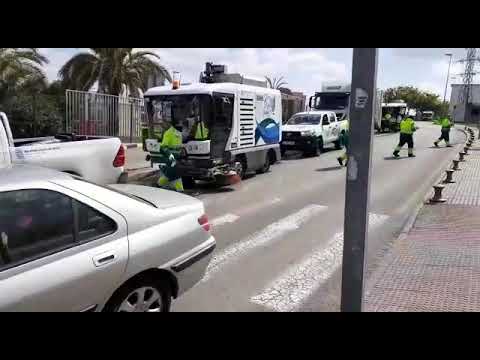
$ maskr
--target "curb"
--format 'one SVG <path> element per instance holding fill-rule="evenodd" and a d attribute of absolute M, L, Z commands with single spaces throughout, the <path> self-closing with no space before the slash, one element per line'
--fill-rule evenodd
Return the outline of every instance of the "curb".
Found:
<path fill-rule="evenodd" d="M 155 174 L 158 171 L 151 168 L 145 168 L 144 167 L 145 171 L 137 172 L 133 174 L 129 174 L 131 173 L 129 172 L 133 170 L 128 171 L 128 174 L 127 183 L 138 181 L 142 180 L 151 176 Z"/>
<path fill-rule="evenodd" d="M 142 144 L 140 143 L 124 143 L 122 144 L 126 147 L 125 148 L 129 149 L 136 148 L 141 148 L 142 146 Z"/>
<path fill-rule="evenodd" d="M 413 210 L 412 215 L 410 215 L 402 229 L 399 236 L 398 235 L 397 241 L 401 236 L 405 237 L 410 231 L 414 224 L 419 213 L 423 206 L 427 205 L 430 195 L 431 191 L 427 191 L 426 195 L 424 197 L 423 201 Z M 432 182 L 434 184 L 443 178 L 442 172 L 443 173 L 445 165 L 453 160 L 449 158 L 440 166 L 440 170 L 437 172 L 440 174 L 433 177 L 432 178 L 438 179 Z M 463 129 L 455 128 L 457 130 L 463 133 L 467 136 L 468 141 L 468 136 L 467 132 Z M 462 144 L 457 144 L 456 146 L 457 148 Z"/>

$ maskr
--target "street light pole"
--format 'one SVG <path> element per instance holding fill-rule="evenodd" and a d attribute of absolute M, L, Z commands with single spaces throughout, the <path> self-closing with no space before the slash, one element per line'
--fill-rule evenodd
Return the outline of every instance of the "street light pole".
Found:
<path fill-rule="evenodd" d="M 341 306 L 341 312 L 358 312 L 362 310 L 366 245 L 366 241 L 368 237 L 370 180 L 371 170 L 371 152 L 373 136 L 373 127 L 374 101 L 376 97 L 376 84 L 378 48 L 354 48 L 353 53 L 352 76 L 350 104 L 350 131 L 348 153 L 348 163 L 346 183 L 344 230 L 344 239 L 342 273 Z"/>
<path fill-rule="evenodd" d="M 450 68 L 452 60 L 452 55 L 453 54 L 449 53 L 444 54 L 450 58 L 449 63 L 447 75 L 445 88 L 444 95 L 443 103 L 445 104 L 446 100 L 446 97 L 448 85 L 449 80 Z"/>

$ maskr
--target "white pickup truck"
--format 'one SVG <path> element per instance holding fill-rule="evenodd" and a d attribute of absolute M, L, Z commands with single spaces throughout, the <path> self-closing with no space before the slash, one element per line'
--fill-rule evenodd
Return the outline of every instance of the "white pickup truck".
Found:
<path fill-rule="evenodd" d="M 28 164 L 46 167 L 81 176 L 87 180 L 100 184 L 109 184 L 121 182 L 125 182 L 127 175 L 124 171 L 125 157 L 125 149 L 119 138 L 111 137 L 85 136 L 70 134 L 60 134 L 52 137 L 21 139 L 14 140 L 12 134 L 6 114 L 0 111 L 0 166 L 11 164 Z"/>
<path fill-rule="evenodd" d="M 338 120 L 334 111 L 311 111 L 298 113 L 292 116 L 282 127 L 282 134 L 281 151 L 282 155 L 288 150 L 300 150 L 306 155 L 319 155 L 322 151 L 325 145 L 334 143 L 336 149 L 341 149 L 340 138 L 340 134 L 346 130 L 347 124 L 347 120 Z"/>

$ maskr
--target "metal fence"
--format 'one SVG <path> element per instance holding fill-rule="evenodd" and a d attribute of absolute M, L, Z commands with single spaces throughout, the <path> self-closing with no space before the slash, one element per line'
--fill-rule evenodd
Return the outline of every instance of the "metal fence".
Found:
<path fill-rule="evenodd" d="M 146 122 L 146 113 L 144 99 L 140 98 L 126 97 L 71 90 L 66 90 L 66 130 L 81 135 L 114 136 L 121 138 L 122 141 L 135 142 L 140 142 L 142 125 Z"/>

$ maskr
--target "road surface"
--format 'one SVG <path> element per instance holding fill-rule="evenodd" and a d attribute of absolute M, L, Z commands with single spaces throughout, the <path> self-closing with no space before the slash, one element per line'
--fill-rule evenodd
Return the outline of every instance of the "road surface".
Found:
<path fill-rule="evenodd" d="M 332 149 L 314 158 L 302 158 L 291 156 L 272 167 L 269 173 L 252 177 L 229 189 L 213 190 L 204 189 L 198 197 L 204 201 L 217 241 L 217 248 L 204 280 L 173 303 L 173 311 L 335 311 L 339 309 L 343 236 L 345 177 L 346 169 L 339 167 L 336 158 L 340 152 Z M 387 244 L 397 237 L 409 216 L 422 200 L 454 154 L 455 148 L 433 148 L 433 141 L 440 133 L 439 127 L 420 122 L 421 129 L 415 134 L 416 158 L 407 158 L 406 148 L 402 150 L 400 159 L 392 159 L 392 152 L 398 140 L 398 134 L 383 134 L 375 136 L 374 143 L 370 214 L 370 232 L 367 255 L 369 266 L 373 266 Z M 463 143 L 465 139 L 463 132 L 452 130 L 452 143 Z"/>

